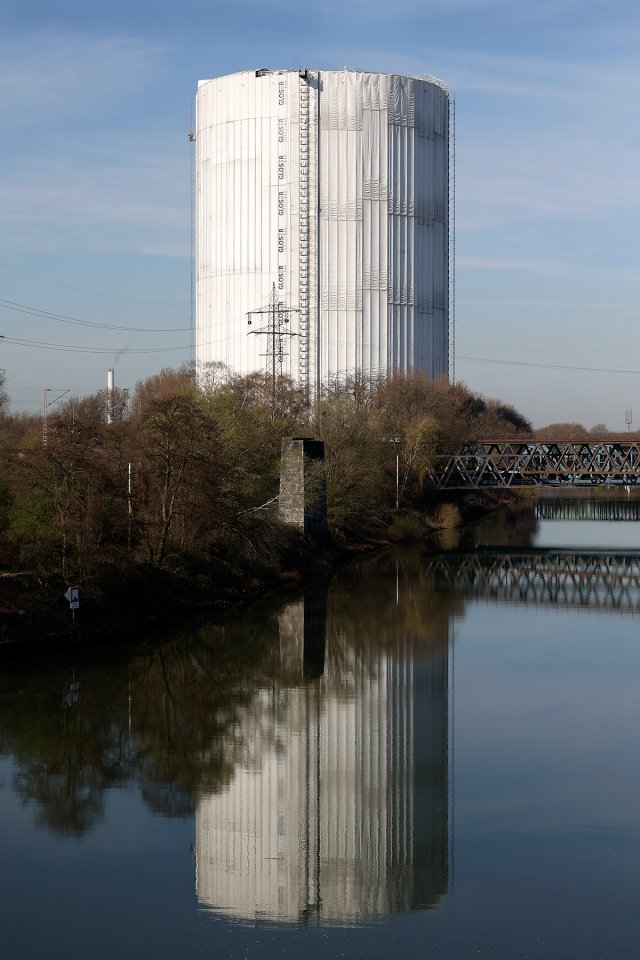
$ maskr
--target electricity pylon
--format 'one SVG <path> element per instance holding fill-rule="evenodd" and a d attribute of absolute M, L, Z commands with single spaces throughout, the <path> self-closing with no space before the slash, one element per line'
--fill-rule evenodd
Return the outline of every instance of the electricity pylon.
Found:
<path fill-rule="evenodd" d="M 264 354 L 271 362 L 266 365 L 271 367 L 273 395 L 275 400 L 277 379 L 276 368 L 278 364 L 281 376 L 283 362 L 285 355 L 285 338 L 290 338 L 299 335 L 283 328 L 289 323 L 289 314 L 299 312 L 299 308 L 287 308 L 277 298 L 276 286 L 273 282 L 270 304 L 266 307 L 247 312 L 248 325 L 252 325 L 252 317 L 258 315 L 268 315 L 267 325 L 253 330 L 248 333 L 267 337 L 267 348 Z"/>

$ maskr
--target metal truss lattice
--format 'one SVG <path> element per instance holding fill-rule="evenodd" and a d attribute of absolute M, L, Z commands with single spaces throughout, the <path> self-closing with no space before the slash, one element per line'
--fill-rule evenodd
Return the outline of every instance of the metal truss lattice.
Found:
<path fill-rule="evenodd" d="M 467 596 L 489 600 L 531 604 L 586 608 L 590 610 L 613 610 L 640 616 L 640 557 L 629 554 L 580 554 L 547 552 L 531 553 L 502 553 L 485 552 L 476 554 L 459 554 L 435 557 L 427 563 L 427 572 L 444 586 L 464 591 Z"/>
<path fill-rule="evenodd" d="M 478 441 L 467 441 L 455 450 L 436 455 L 428 478 L 438 489 L 492 487 L 608 485 L 628 486 L 640 484 L 640 441 L 599 440 L 577 441 L 533 441 L 491 439 Z"/>

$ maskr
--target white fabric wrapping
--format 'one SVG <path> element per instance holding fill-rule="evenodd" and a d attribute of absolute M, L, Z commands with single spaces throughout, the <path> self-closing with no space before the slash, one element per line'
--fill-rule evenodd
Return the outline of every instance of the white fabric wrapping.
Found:
<path fill-rule="evenodd" d="M 285 327 L 296 336 L 284 338 L 282 371 L 311 385 L 358 370 L 371 375 L 394 369 L 420 368 L 434 377 L 448 372 L 448 94 L 436 81 L 345 70 L 321 72 L 280 71 L 257 76 L 253 71 L 201 82 L 197 98 L 196 231 L 196 359 L 199 366 L 218 360 L 240 373 L 272 368 L 272 337 L 250 332 L 268 327 L 268 314 L 253 315 L 250 328 L 247 323 L 248 312 L 267 308 L 273 284 L 291 322 Z"/>

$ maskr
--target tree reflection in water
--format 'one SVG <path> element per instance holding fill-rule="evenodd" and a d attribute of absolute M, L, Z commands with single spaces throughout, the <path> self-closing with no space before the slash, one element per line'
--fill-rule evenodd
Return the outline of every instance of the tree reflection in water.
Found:
<path fill-rule="evenodd" d="M 44 671 L 13 669 L 0 677 L 0 752 L 15 759 L 15 790 L 25 804 L 33 805 L 37 823 L 59 834 L 83 836 L 102 820 L 106 790 L 136 783 L 149 809 L 167 816 L 192 816 L 200 793 L 216 793 L 230 783 L 238 766 L 253 763 L 265 750 L 277 747 L 268 717 L 247 736 L 246 719 L 252 712 L 252 703 L 270 691 L 299 685 L 298 665 L 281 645 L 281 610 L 273 609 L 248 615 L 229 624 L 207 626 L 130 656 L 128 660 L 76 664 L 75 670 L 61 665 Z M 316 609 L 298 641 L 305 645 L 304 670 L 307 681 L 330 671 L 334 689 L 347 696 L 353 693 L 356 677 L 371 660 L 371 649 L 385 651 L 392 657 L 423 656 L 446 649 L 449 619 L 462 608 L 463 598 L 434 588 L 424 573 L 419 550 L 353 564 L 342 571 L 328 592 L 325 584 L 315 588 L 306 600 Z M 64 700 L 74 677 L 80 682 L 78 702 L 69 706 Z"/>

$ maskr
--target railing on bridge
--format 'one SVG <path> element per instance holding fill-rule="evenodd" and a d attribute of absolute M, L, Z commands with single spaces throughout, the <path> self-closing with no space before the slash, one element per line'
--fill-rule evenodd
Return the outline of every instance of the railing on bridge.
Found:
<path fill-rule="evenodd" d="M 427 571 L 443 585 L 464 591 L 467 596 L 480 599 L 548 606 L 555 606 L 614 611 L 640 616 L 640 556 L 621 553 L 599 553 L 579 554 L 559 551 L 503 552 L 484 551 L 480 553 L 440 555 L 427 561 Z"/>
<path fill-rule="evenodd" d="M 495 487 L 607 485 L 628 486 L 640 484 L 640 441 L 605 440 L 555 441 L 521 440 L 511 438 L 468 441 L 450 452 L 436 455 L 428 478 L 438 489 Z"/>

